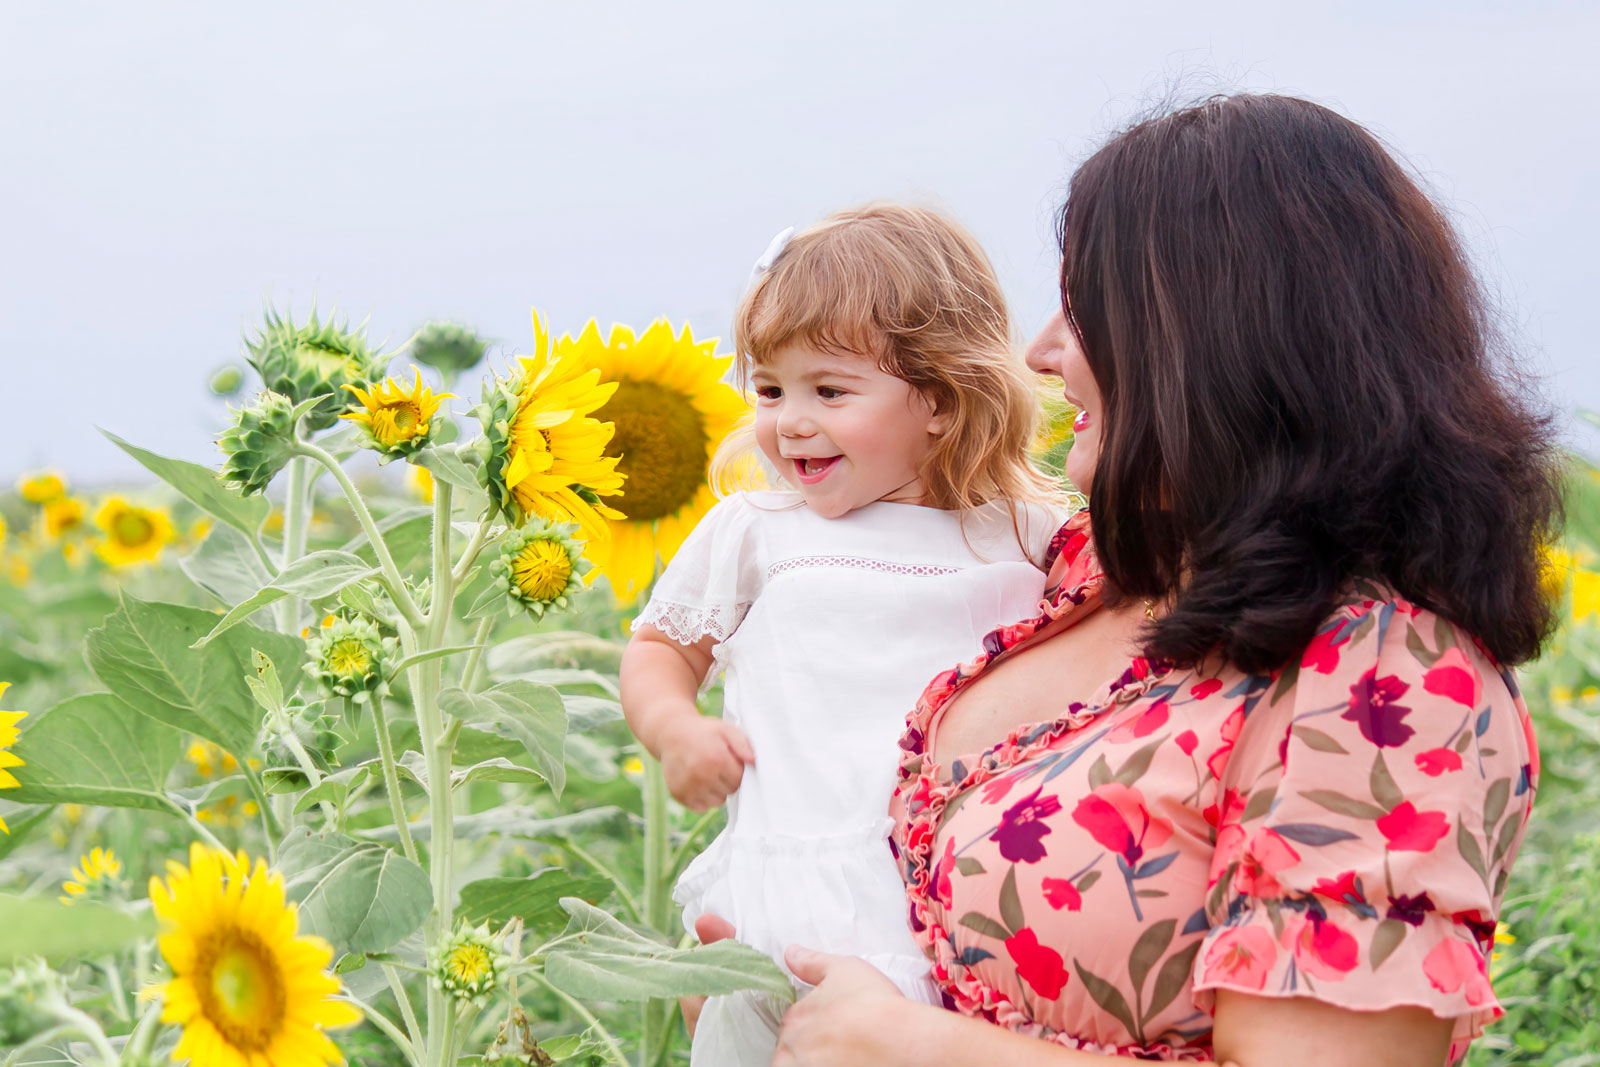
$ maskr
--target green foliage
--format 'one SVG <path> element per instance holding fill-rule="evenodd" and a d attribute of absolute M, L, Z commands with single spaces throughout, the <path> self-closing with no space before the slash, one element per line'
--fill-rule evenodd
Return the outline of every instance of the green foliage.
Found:
<path fill-rule="evenodd" d="M 299 902 L 303 929 L 327 939 L 338 952 L 370 953 L 388 950 L 420 928 L 433 902 L 427 873 L 417 864 L 380 845 L 335 834 L 314 834 L 302 829 L 285 841 L 278 856 L 288 898 Z"/>
<path fill-rule="evenodd" d="M 0 963 L 7 963 L 30 956 L 40 956 L 55 962 L 101 955 L 119 950 L 155 932 L 155 922 L 151 915 L 135 916 L 113 908 L 90 902 L 79 902 L 69 905 L 41 898 L 0 895 L 0 929 L 6 932 L 0 942 Z"/>
<path fill-rule="evenodd" d="M 30 716 L 13 751 L 28 767 L 18 790 L 8 792 L 6 798 L 21 803 L 70 803 L 165 810 L 172 808 L 163 788 L 180 753 L 180 732 L 153 718 L 140 714 L 111 693 L 93 693 L 71 698 L 41 714 Z"/>

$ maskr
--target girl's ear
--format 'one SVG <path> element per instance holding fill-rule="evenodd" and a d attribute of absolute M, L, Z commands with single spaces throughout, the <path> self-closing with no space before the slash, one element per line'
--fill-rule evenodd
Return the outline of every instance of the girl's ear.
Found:
<path fill-rule="evenodd" d="M 939 411 L 936 406 L 927 424 L 927 432 L 934 437 L 945 435 L 952 428 L 954 420 L 951 411 Z"/>

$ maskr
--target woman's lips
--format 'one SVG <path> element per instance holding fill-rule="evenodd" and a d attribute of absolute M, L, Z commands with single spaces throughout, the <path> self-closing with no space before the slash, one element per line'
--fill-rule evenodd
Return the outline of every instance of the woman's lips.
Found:
<path fill-rule="evenodd" d="M 810 485 L 820 482 L 827 476 L 842 457 L 835 456 L 822 459 L 813 457 L 805 458 L 794 458 L 796 473 L 797 478 L 804 484 Z M 808 466 L 813 464 L 817 465 L 813 469 L 808 471 Z"/>
<path fill-rule="evenodd" d="M 1074 434 L 1081 433 L 1090 425 L 1090 417 L 1087 411 L 1080 408 L 1075 415 L 1072 426 Z"/>

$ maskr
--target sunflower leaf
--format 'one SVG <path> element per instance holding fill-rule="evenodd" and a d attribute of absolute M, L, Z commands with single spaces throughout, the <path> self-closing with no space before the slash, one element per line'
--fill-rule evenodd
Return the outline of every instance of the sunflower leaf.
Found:
<path fill-rule="evenodd" d="M 27 765 L 18 788 L 6 791 L 5 798 L 22 803 L 72 803 L 171 811 L 172 803 L 163 793 L 164 782 L 180 755 L 181 737 L 175 729 L 135 711 L 111 693 L 91 693 L 72 697 L 25 721 L 19 739 L 11 751 Z"/>
<path fill-rule="evenodd" d="M 0 949 L 0 963 L 37 955 L 56 962 L 105 956 L 156 932 L 156 923 L 153 914 L 131 915 L 115 908 L 90 901 L 82 901 L 67 905 L 43 898 L 0 895 L 0 928 L 7 932 Z"/>
<path fill-rule="evenodd" d="M 552 934 L 564 924 L 567 917 L 560 902 L 563 897 L 579 897 L 592 905 L 612 893 L 613 884 L 609 878 L 598 876 L 577 877 L 560 868 L 551 867 L 541 870 L 526 878 L 492 877 L 478 880 L 461 887 L 459 912 L 470 923 L 492 922 L 497 925 L 519 916 L 531 933 Z"/>
<path fill-rule="evenodd" d="M 483 489 L 479 483 L 477 469 L 481 461 L 476 452 L 470 449 L 436 445 L 417 451 L 411 461 L 429 470 L 435 478 L 472 493 L 482 493 Z"/>
<path fill-rule="evenodd" d="M 254 698 L 244 681 L 246 672 L 254 672 L 252 652 L 259 648 L 277 665 L 296 665 L 304 654 L 303 641 L 242 622 L 200 651 L 190 647 L 213 627 L 217 618 L 211 611 L 172 604 L 142 601 L 124 592 L 120 607 L 86 636 L 85 647 L 91 668 L 107 688 L 133 709 L 164 724 L 220 744 L 242 761 L 255 753 L 260 714 Z M 291 689 L 299 671 L 282 674 Z"/>
<path fill-rule="evenodd" d="M 203 649 L 213 640 L 267 605 L 288 596 L 310 601 L 318 600 L 335 595 L 348 585 L 382 573 L 354 554 L 333 549 L 309 553 L 285 567 L 271 582 L 234 607 L 204 636 L 189 647 L 196 650 Z"/>
<path fill-rule="evenodd" d="M 202 510 L 254 540 L 269 511 L 269 502 L 262 496 L 245 497 L 224 485 L 215 470 L 191 462 L 162 456 L 138 447 L 103 429 L 102 434 L 151 472 L 172 487 Z"/>
<path fill-rule="evenodd" d="M 337 952 L 378 952 L 389 949 L 421 926 L 433 904 L 429 876 L 420 866 L 389 848 L 369 842 L 357 842 L 340 834 L 313 834 L 303 828 L 290 834 L 280 849 L 278 866 L 284 874 L 286 898 L 298 902 L 303 929 L 328 940 Z"/>
<path fill-rule="evenodd" d="M 558 799 L 565 785 L 564 745 L 568 722 L 561 694 L 551 687 L 520 680 L 501 683 L 481 693 L 471 693 L 459 688 L 446 689 L 438 695 L 438 705 L 442 710 L 467 722 L 486 723 L 506 730 L 521 741 Z"/>

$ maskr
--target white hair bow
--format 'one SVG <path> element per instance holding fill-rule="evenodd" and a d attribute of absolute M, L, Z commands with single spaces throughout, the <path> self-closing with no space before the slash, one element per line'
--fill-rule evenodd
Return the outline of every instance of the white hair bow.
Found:
<path fill-rule="evenodd" d="M 771 269 L 778 257 L 785 248 L 796 231 L 791 225 L 774 236 L 761 256 L 753 266 L 747 284 L 747 290 L 755 285 L 761 276 Z"/>

